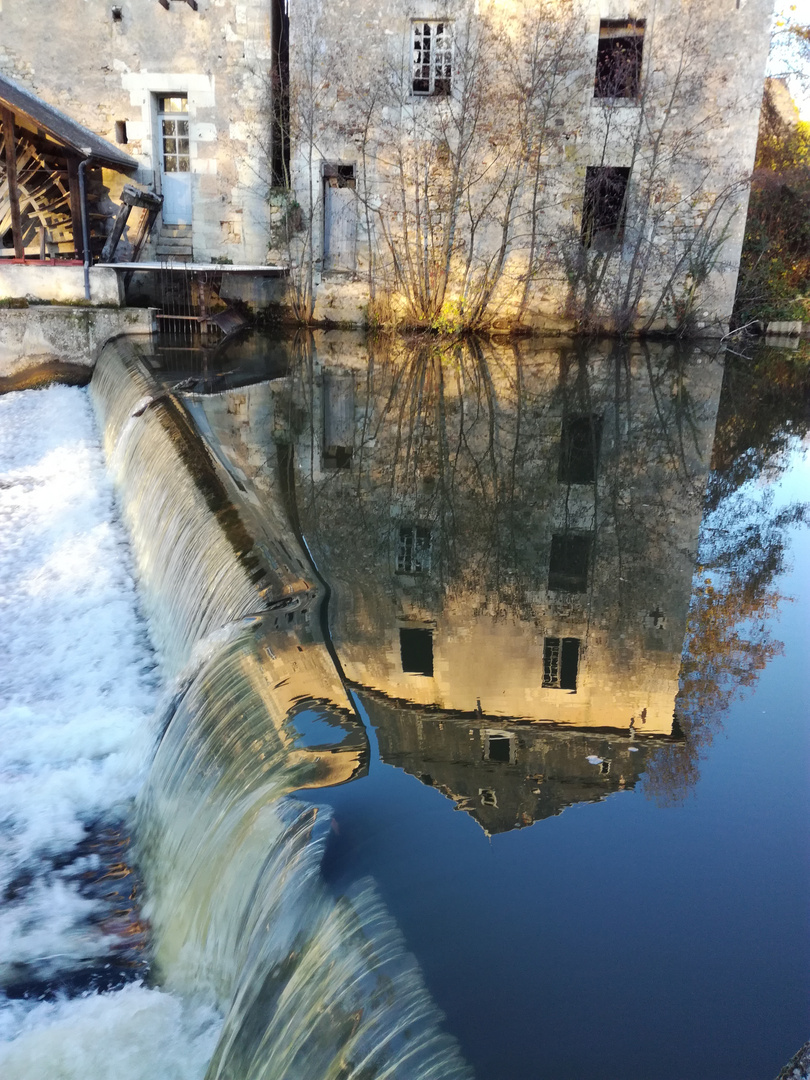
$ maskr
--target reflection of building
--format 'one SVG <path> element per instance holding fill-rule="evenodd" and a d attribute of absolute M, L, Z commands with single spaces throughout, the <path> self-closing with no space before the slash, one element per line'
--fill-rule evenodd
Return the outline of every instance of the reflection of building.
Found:
<path fill-rule="evenodd" d="M 266 531 L 296 550 L 298 527 L 333 593 L 329 613 L 332 641 L 345 677 L 368 697 L 383 756 L 420 776 L 424 772 L 457 800 L 476 800 L 491 787 L 476 774 L 491 771 L 499 813 L 486 811 L 490 832 L 555 812 L 565 805 L 633 785 L 644 764 L 644 736 L 671 737 L 700 518 L 723 368 L 711 358 L 664 347 L 575 351 L 568 347 L 469 345 L 448 352 L 374 344 L 327 334 L 276 379 L 197 399 L 190 408 Z M 420 744 L 436 764 L 419 766 L 416 745 L 407 733 L 414 716 L 431 738 Z M 537 775 L 555 778 L 556 788 L 527 784 Z M 496 755 L 507 744 L 519 751 L 507 762 Z M 621 764 L 596 771 L 588 757 Z M 474 740 L 456 739 L 456 729 L 474 732 Z"/>
<path fill-rule="evenodd" d="M 360 699 L 376 732 L 382 760 L 407 772 L 441 791 L 491 834 L 508 831 L 557 814 L 575 803 L 599 801 L 614 793 L 634 787 L 647 762 L 648 742 L 633 742 L 615 732 L 591 733 L 567 731 L 529 724 L 509 724 L 473 717 L 461 717 L 399 706 L 369 692 L 359 692 Z"/>
<path fill-rule="evenodd" d="M 457 377 L 446 377 L 442 359 L 424 354 L 385 367 L 378 357 L 372 380 L 329 365 L 320 382 L 325 431 L 334 412 L 342 416 L 343 468 L 330 463 L 304 436 L 299 445 L 302 526 L 336 595 L 331 631 L 348 679 L 392 698 L 449 710 L 653 734 L 670 734 L 721 372 L 721 365 L 690 360 L 670 348 L 650 354 L 573 356 L 564 349 L 521 357 L 517 392 L 508 357 L 490 345 L 485 356 L 460 358 Z M 345 419 L 348 399 L 355 422 L 351 432 Z"/>

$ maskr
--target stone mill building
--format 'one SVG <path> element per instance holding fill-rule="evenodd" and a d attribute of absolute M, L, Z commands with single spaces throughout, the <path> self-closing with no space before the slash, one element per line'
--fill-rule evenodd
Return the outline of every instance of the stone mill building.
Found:
<path fill-rule="evenodd" d="M 772 0 L 441 0 L 402 3 L 382 0 L 187 0 L 0 0 L 0 263 L 56 262 L 84 257 L 79 201 L 85 198 L 88 255 L 96 262 L 183 260 L 239 266 L 229 288 L 257 305 L 283 304 L 300 318 L 322 321 L 551 331 L 591 328 L 650 331 L 676 327 L 700 334 L 723 332 L 733 304 L 772 15 Z M 108 243 L 122 202 L 130 208 L 114 245 Z M 268 265 L 280 267 L 278 278 L 260 272 Z"/>

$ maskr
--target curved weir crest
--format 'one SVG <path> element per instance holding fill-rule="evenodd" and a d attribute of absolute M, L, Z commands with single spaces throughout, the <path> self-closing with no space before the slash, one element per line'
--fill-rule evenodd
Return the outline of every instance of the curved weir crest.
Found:
<path fill-rule="evenodd" d="M 320 863 L 330 824 L 330 810 L 295 800 L 294 791 L 345 782 L 368 767 L 368 739 L 333 663 L 318 614 L 325 593 L 289 523 L 284 536 L 272 535 L 278 507 L 263 524 L 227 470 L 203 444 L 180 398 L 157 391 L 134 345 L 122 340 L 106 346 L 93 379 L 92 394 L 139 567 L 144 604 L 167 675 L 179 678 L 179 688 L 138 809 L 137 850 L 146 885 L 157 978 L 167 989 L 213 1001 L 226 1019 L 205 1080 L 341 1080 L 391 1077 L 460 1078 L 470 1075 L 453 1040 L 439 1029 L 439 1015 L 394 925 L 369 883 L 350 897 L 333 898 L 321 881 Z M 335 732 L 334 743 L 305 747 L 295 722 L 316 716 Z"/>

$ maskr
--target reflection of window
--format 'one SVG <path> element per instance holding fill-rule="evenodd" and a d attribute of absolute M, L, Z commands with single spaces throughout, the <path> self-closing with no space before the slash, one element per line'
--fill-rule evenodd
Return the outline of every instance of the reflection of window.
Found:
<path fill-rule="evenodd" d="M 595 82 L 594 96 L 598 98 L 636 98 L 639 92 L 645 24 L 644 20 L 622 20 L 601 20 L 600 27 Z"/>
<path fill-rule="evenodd" d="M 588 569 L 591 555 L 592 533 L 562 533 L 552 535 L 548 582 L 548 589 L 580 593 L 587 592 Z"/>
<path fill-rule="evenodd" d="M 482 805 L 486 806 L 497 807 L 497 799 L 495 791 L 492 789 L 479 789 L 479 794 Z"/>
<path fill-rule="evenodd" d="M 508 763 L 511 761 L 512 740 L 508 734 L 503 732 L 488 732 L 486 738 L 484 755 L 486 760 Z"/>
<path fill-rule="evenodd" d="M 573 638 L 545 637 L 544 642 L 543 667 L 543 686 L 547 688 L 554 688 L 572 691 L 576 691 L 579 656 L 579 639 Z"/>
<path fill-rule="evenodd" d="M 452 24 L 447 22 L 427 21 L 413 22 L 413 57 L 412 90 L 414 94 L 422 96 L 448 95 L 451 91 L 452 69 Z"/>
<path fill-rule="evenodd" d="M 401 526 L 399 532 L 396 569 L 398 573 L 409 574 L 429 574 L 431 563 L 431 531 L 427 528 L 415 526 Z"/>
<path fill-rule="evenodd" d="M 601 440 L 602 418 L 595 414 L 565 416 L 562 426 L 558 480 L 565 483 L 582 484 L 595 482 Z"/>
<path fill-rule="evenodd" d="M 323 459 L 323 465 L 324 469 L 350 469 L 353 456 L 353 448 L 336 446 L 324 452 Z"/>
<path fill-rule="evenodd" d="M 323 469 L 347 469 L 351 467 L 353 455 L 355 400 L 354 380 L 352 376 L 330 372 L 325 372 L 323 382 L 324 433 L 323 438 Z"/>
<path fill-rule="evenodd" d="M 624 167 L 601 166 L 597 167 L 587 167 L 581 231 L 581 241 L 584 246 L 599 251 L 608 250 L 622 240 L 626 217 L 626 193 L 631 169 Z"/>
<path fill-rule="evenodd" d="M 400 645 L 402 668 L 403 672 L 427 676 L 433 676 L 433 656 L 432 631 L 428 629 L 400 628 Z"/>

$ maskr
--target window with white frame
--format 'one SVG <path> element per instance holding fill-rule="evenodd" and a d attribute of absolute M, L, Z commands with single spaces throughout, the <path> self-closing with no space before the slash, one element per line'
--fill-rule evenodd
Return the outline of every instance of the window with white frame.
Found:
<path fill-rule="evenodd" d="M 409 526 L 400 526 L 397 553 L 397 572 L 403 574 L 426 574 L 430 572 L 431 552 L 431 532 L 427 527 Z"/>
<path fill-rule="evenodd" d="M 426 96 L 449 95 L 451 91 L 453 56 L 452 33 L 452 23 L 444 21 L 427 21 L 421 20 L 413 23 L 413 58 L 412 89 L 413 95 Z"/>

